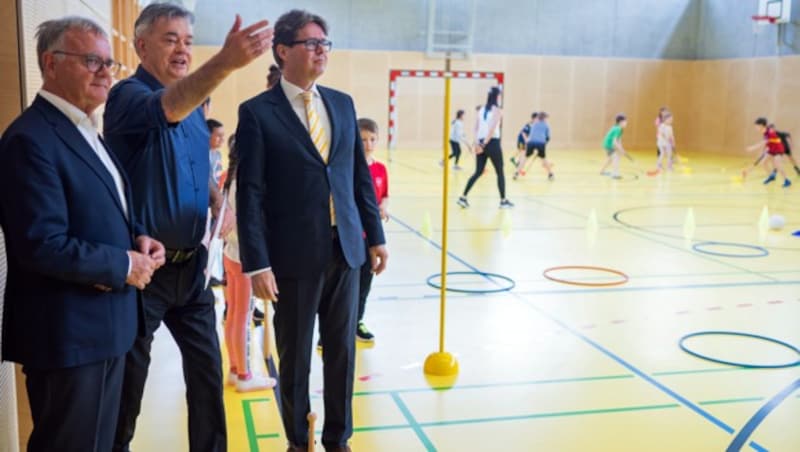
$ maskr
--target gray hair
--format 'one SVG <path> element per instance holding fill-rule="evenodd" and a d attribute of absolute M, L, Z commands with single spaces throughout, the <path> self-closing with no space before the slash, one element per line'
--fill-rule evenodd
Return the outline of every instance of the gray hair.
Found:
<path fill-rule="evenodd" d="M 47 52 L 63 46 L 63 38 L 65 33 L 69 30 L 74 29 L 95 34 L 108 39 L 108 35 L 102 27 L 90 19 L 78 16 L 69 16 L 59 19 L 49 20 L 42 23 L 38 26 L 35 36 L 37 40 L 37 53 L 39 68 L 44 73 L 43 53 Z"/>
<path fill-rule="evenodd" d="M 139 38 L 148 32 L 150 28 L 158 19 L 163 18 L 170 20 L 177 18 L 187 19 L 191 25 L 195 22 L 193 13 L 178 4 L 168 3 L 151 3 L 142 10 L 134 25 L 134 38 Z"/>

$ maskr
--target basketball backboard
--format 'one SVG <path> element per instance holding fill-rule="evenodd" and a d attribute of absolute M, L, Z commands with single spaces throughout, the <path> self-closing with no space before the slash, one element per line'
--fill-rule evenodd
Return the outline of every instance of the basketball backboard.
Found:
<path fill-rule="evenodd" d="M 792 0 L 758 0 L 758 7 L 757 16 L 775 18 L 775 23 L 787 23 L 791 22 L 791 8 Z"/>

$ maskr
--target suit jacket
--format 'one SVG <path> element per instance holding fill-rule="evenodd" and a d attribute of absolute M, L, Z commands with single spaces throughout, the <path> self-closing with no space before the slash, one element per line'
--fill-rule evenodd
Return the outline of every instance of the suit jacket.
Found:
<path fill-rule="evenodd" d="M 319 274 L 329 261 L 332 249 L 331 224 L 329 210 L 329 196 L 333 197 L 339 241 L 347 263 L 354 268 L 365 262 L 364 233 L 369 246 L 385 243 L 371 178 L 361 142 L 352 99 L 345 93 L 317 86 L 331 122 L 330 150 L 327 166 L 314 145 L 307 130 L 292 108 L 279 83 L 270 90 L 240 104 L 236 143 L 240 158 L 237 176 L 237 221 L 243 270 L 247 272 L 270 267 L 278 278 L 300 278 Z"/>
<path fill-rule="evenodd" d="M 126 219 L 112 177 L 76 127 L 64 114 L 42 97 L 38 97 L 8 128 L 0 141 L 0 223 L 4 231 L 7 248 L 8 278 L 5 292 L 2 337 L 2 358 L 34 368 L 47 369 L 73 367 L 123 355 L 132 346 L 137 330 L 137 290 L 125 283 L 129 263 L 126 251 L 134 247 L 134 229 L 132 221 Z M 127 199 L 131 199 L 129 184 L 125 180 Z M 132 218 L 133 210 L 129 204 L 128 211 Z"/>

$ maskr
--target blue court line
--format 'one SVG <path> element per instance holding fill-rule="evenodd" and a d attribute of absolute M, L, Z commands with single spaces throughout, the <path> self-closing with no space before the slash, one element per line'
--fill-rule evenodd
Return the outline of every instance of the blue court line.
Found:
<path fill-rule="evenodd" d="M 514 290 L 512 294 L 519 295 L 541 295 L 564 294 L 579 294 L 621 292 L 638 292 L 691 289 L 711 289 L 720 288 L 776 286 L 795 285 L 800 285 L 800 280 L 795 281 L 758 281 L 735 283 L 697 284 L 691 284 L 672 286 L 607 287 L 608 288 L 582 288 L 527 290 Z M 427 298 L 438 298 L 439 294 L 424 294 L 420 295 L 398 296 L 391 296 L 391 301 L 417 300 Z M 463 295 L 448 295 L 448 299 L 453 298 L 457 299 L 470 298 L 477 296 L 479 294 L 467 294 Z M 385 297 L 378 297 L 374 300 L 383 301 Z"/>
<path fill-rule="evenodd" d="M 419 231 L 395 216 L 392 216 L 391 218 L 407 229 L 421 238 L 440 251 L 442 249 L 441 245 L 437 242 L 433 240 L 428 238 Z M 471 270 L 480 273 L 482 272 L 476 267 L 468 263 L 468 262 L 452 253 L 451 251 L 447 251 L 447 255 Z"/>
<path fill-rule="evenodd" d="M 715 263 L 721 265 L 736 269 L 746 273 L 767 279 L 777 281 L 776 279 L 768 275 L 756 272 L 746 268 L 739 267 L 726 261 L 722 261 L 711 256 L 694 253 L 684 247 L 664 242 L 653 237 L 653 233 L 649 233 L 645 230 L 632 226 L 628 226 L 620 223 L 620 230 L 644 240 L 659 244 L 665 247 L 685 253 L 697 258 L 704 259 Z M 566 209 L 554 206 L 537 199 L 532 200 L 545 207 L 567 214 L 581 218 L 586 218 L 583 214 L 576 213 Z M 669 237 L 673 240 L 678 240 L 681 238 Z M 524 198 L 530 200 L 530 197 Z"/>
<path fill-rule="evenodd" d="M 785 399 L 792 393 L 800 387 L 800 379 L 798 379 L 785 388 L 771 399 L 760 409 L 756 413 L 745 425 L 739 432 L 726 450 L 726 452 L 738 452 L 754 431 L 767 416 Z"/>
<path fill-rule="evenodd" d="M 419 439 L 423 444 L 428 452 L 436 452 L 436 449 L 430 440 L 419 425 L 411 412 L 397 393 L 392 393 L 392 398 Z"/>
<path fill-rule="evenodd" d="M 517 293 L 512 292 L 508 295 L 514 296 L 543 316 L 549 319 L 616 362 L 685 406 L 731 435 L 736 430 L 711 414 L 645 373 L 593 340 L 575 330 L 555 316 L 537 306 Z M 427 241 L 437 248 L 442 249 L 437 243 L 426 237 L 418 231 L 395 217 L 394 218 L 402 225 L 416 233 L 420 237 Z M 480 272 L 480 270 L 448 251 L 448 255 L 474 271 Z M 755 442 L 750 442 L 752 447 L 760 452 L 767 451 Z M 574 215 L 574 212 L 567 212 Z"/>

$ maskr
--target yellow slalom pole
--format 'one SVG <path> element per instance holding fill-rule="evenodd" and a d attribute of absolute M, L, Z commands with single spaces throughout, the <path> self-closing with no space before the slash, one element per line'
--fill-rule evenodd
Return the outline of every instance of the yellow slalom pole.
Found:
<path fill-rule="evenodd" d="M 440 314 L 439 350 L 429 355 L 426 359 L 424 369 L 426 374 L 441 376 L 452 376 L 458 374 L 458 363 L 453 355 L 445 351 L 444 339 L 445 335 L 446 301 L 447 250 L 448 196 L 449 162 L 448 155 L 449 151 L 450 111 L 451 90 L 450 61 L 448 56 L 446 63 L 444 106 L 443 149 L 443 184 L 442 217 L 441 262 Z"/>

